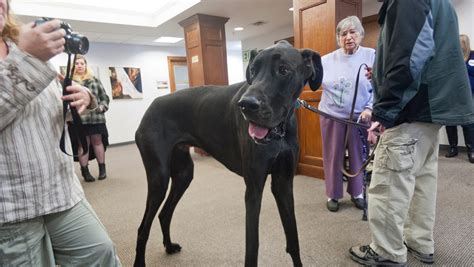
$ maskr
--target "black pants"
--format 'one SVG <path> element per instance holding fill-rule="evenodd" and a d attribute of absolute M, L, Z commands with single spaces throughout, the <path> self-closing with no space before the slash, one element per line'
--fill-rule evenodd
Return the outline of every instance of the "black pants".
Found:
<path fill-rule="evenodd" d="M 463 130 L 464 138 L 465 143 L 467 148 L 472 148 L 472 144 L 474 143 L 473 137 L 474 139 L 474 124 L 469 124 L 467 125 L 463 125 L 461 126 Z M 448 141 L 450 146 L 456 146 L 458 145 L 458 141 L 457 126 L 446 126 L 446 131 L 448 139 Z"/>

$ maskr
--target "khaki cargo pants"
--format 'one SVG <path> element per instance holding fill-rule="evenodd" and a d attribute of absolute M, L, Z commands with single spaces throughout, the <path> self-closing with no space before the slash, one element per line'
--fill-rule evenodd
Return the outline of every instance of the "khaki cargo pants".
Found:
<path fill-rule="evenodd" d="M 438 133 L 441 125 L 427 123 L 406 123 L 387 129 L 382 135 L 378 146 L 375 152 L 375 158 L 371 181 L 368 191 L 368 214 L 372 240 L 371 247 L 376 253 L 385 258 L 398 262 L 407 262 L 407 249 L 403 243 L 404 241 L 412 248 L 422 253 L 434 253 L 433 232 L 435 217 L 438 165 L 439 141 Z"/>
<path fill-rule="evenodd" d="M 0 266 L 23 266 L 54 267 L 55 265 L 66 266 L 99 266 L 103 267 L 122 266 L 116 254 L 115 248 L 104 227 L 87 201 L 83 199 L 71 209 L 22 222 L 6 224 L 0 224 Z"/>

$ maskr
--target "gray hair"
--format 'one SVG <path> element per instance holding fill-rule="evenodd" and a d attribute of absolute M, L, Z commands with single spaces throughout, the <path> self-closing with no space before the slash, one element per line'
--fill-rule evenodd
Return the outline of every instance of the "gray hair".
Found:
<path fill-rule="evenodd" d="M 348 16 L 340 21 L 337 26 L 336 29 L 336 43 L 339 44 L 339 37 L 340 33 L 350 28 L 354 28 L 360 35 L 363 39 L 365 33 L 364 29 L 360 20 L 357 16 Z"/>

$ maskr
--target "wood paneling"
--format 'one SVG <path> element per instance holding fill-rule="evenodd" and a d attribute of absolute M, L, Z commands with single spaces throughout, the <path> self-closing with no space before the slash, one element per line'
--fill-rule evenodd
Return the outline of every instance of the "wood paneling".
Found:
<path fill-rule="evenodd" d="M 216 71 L 217 66 L 227 66 L 226 57 L 226 49 L 222 45 L 218 44 L 217 45 L 213 44 L 206 45 L 204 50 L 205 62 L 206 62 L 204 70 L 206 74 L 206 81 L 212 81 L 212 83 L 206 83 L 211 84 L 224 85 L 228 84 L 228 80 L 227 71 Z"/>
<path fill-rule="evenodd" d="M 336 10 L 336 26 L 339 21 L 340 21 L 346 17 L 350 16 L 355 15 L 362 19 L 362 5 L 360 1 L 350 0 L 340 0 Z"/>
<path fill-rule="evenodd" d="M 335 30 L 338 22 L 343 18 L 352 15 L 362 16 L 362 0 L 293 0 L 294 16 L 295 47 L 300 48 L 310 48 L 320 53 L 322 56 L 337 49 Z M 298 134 L 300 146 L 300 156 L 298 164 L 297 172 L 306 175 L 323 179 L 324 177 L 322 154 L 322 143 L 319 116 L 312 112 L 307 110 L 301 109 L 297 111 L 298 123 Z M 322 92 L 321 89 L 315 92 L 312 91 L 306 86 L 299 98 L 307 101 L 311 105 L 317 107 L 320 101 Z"/>
<path fill-rule="evenodd" d="M 184 28 L 185 34 L 186 50 L 189 74 L 189 82 L 192 87 L 203 85 L 228 85 L 227 61 L 226 48 L 225 29 L 224 25 L 228 20 L 228 18 L 213 16 L 202 14 L 196 14 L 178 23 Z"/>
<path fill-rule="evenodd" d="M 366 47 L 370 47 L 375 49 L 378 41 L 378 39 L 380 28 L 378 22 L 378 15 L 371 15 L 373 16 L 364 17 L 362 21 L 365 32 L 365 36 L 363 40 L 362 41 L 361 45 Z"/>

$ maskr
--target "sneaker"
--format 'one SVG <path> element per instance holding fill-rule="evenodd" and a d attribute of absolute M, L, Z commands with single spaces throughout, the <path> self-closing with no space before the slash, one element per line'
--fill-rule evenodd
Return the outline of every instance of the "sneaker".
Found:
<path fill-rule="evenodd" d="M 357 208 L 363 210 L 365 207 L 365 202 L 363 198 L 357 198 L 351 197 L 351 200 Z"/>
<path fill-rule="evenodd" d="M 423 263 L 429 264 L 433 264 L 434 262 L 434 254 L 427 254 L 421 253 L 411 248 L 404 242 L 405 246 L 406 246 L 409 253 L 413 255 L 413 257 L 422 262 Z"/>
<path fill-rule="evenodd" d="M 395 262 L 380 256 L 373 250 L 371 248 L 368 244 L 364 246 L 357 246 L 350 248 L 349 252 L 350 252 L 351 259 L 360 264 L 366 266 L 408 266 L 407 262 Z"/>
<path fill-rule="evenodd" d="M 339 203 L 337 199 L 331 199 L 327 201 L 327 209 L 332 212 L 337 212 L 339 209 Z"/>

